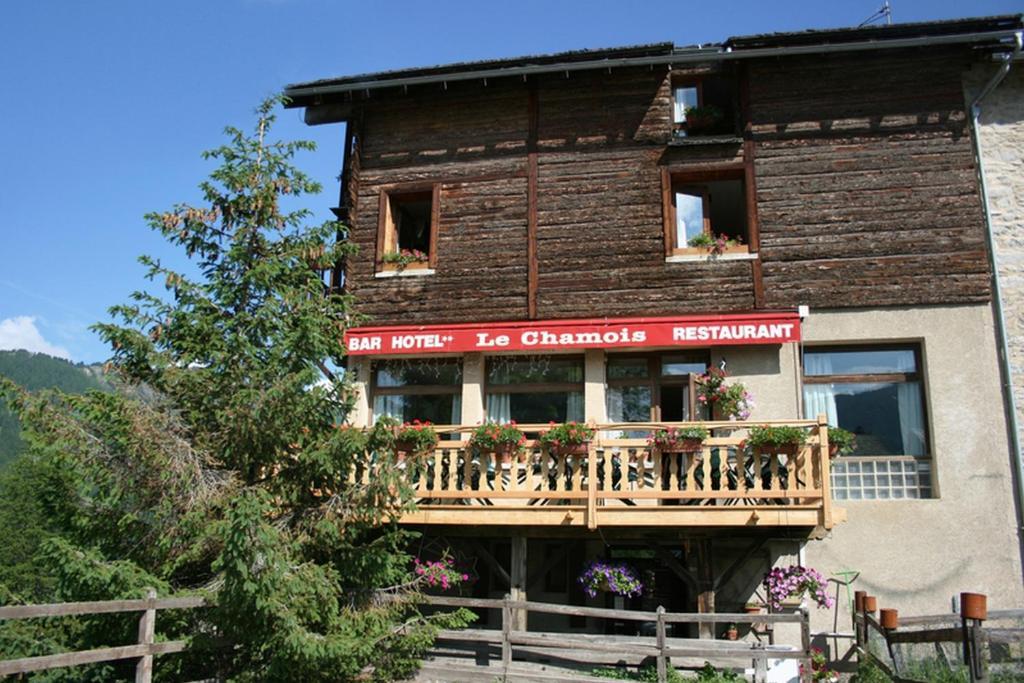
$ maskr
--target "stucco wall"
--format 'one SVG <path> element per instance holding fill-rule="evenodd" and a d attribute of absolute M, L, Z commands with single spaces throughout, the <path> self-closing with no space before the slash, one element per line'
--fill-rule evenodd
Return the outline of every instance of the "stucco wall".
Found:
<path fill-rule="evenodd" d="M 841 312 L 812 311 L 803 328 L 805 342 L 916 341 L 922 343 L 929 424 L 932 441 L 938 498 L 926 500 L 843 501 L 849 520 L 837 526 L 825 541 L 807 543 L 806 563 L 828 574 L 847 568 L 862 572 L 857 587 L 879 597 L 882 606 L 896 607 L 905 615 L 949 612 L 951 596 L 966 590 L 989 594 L 991 607 L 1024 607 L 1024 594 L 1014 498 L 991 310 L 987 305 Z M 831 630 L 830 616 L 818 612 L 813 623 L 816 630 Z M 842 614 L 839 625 L 849 624 L 849 618 Z"/>
<path fill-rule="evenodd" d="M 979 139 L 988 192 L 990 218 L 995 241 L 995 259 L 1000 278 L 1014 394 L 1016 399 L 1018 429 L 1024 428 L 1024 62 L 1017 62 L 1004 81 L 982 102 Z M 987 65 L 971 72 L 966 80 L 969 95 L 979 90 L 995 71 L 995 66 Z"/>

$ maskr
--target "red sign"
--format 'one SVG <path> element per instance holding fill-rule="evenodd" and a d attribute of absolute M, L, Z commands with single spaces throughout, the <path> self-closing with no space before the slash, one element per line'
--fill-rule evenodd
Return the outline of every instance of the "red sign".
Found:
<path fill-rule="evenodd" d="M 596 348 L 700 347 L 724 345 L 778 344 L 800 341 L 800 320 L 797 312 L 767 312 L 667 318 L 647 318 L 566 320 L 415 326 L 353 328 L 346 333 L 345 340 L 349 355 L 418 355 L 438 353 L 529 351 L 560 351 Z"/>

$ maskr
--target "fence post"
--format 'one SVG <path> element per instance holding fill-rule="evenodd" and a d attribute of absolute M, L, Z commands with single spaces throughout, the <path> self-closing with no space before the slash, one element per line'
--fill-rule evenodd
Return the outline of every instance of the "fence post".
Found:
<path fill-rule="evenodd" d="M 964 593 L 960 595 L 961 614 L 963 637 L 964 663 L 968 668 L 971 682 L 986 682 L 988 678 L 983 650 L 983 630 L 982 623 L 987 617 L 987 598 L 984 594 Z"/>
<path fill-rule="evenodd" d="M 502 680 L 507 681 L 512 660 L 511 636 L 512 614 L 512 610 L 510 604 L 510 595 L 506 594 L 503 601 L 502 612 L 502 661 L 503 673 Z"/>
<path fill-rule="evenodd" d="M 852 616 L 855 639 L 855 643 L 858 648 L 863 647 L 865 641 L 863 611 L 863 598 L 867 595 L 866 591 L 859 590 L 854 592 L 854 607 Z"/>
<path fill-rule="evenodd" d="M 902 652 L 899 648 L 894 646 L 891 637 L 891 633 L 899 628 L 898 610 L 894 609 L 879 609 L 879 622 L 884 632 L 888 652 L 893 665 L 893 671 L 898 675 L 905 670 L 903 659 Z"/>
<path fill-rule="evenodd" d="M 597 453 L 596 448 L 593 441 L 588 443 L 587 458 L 587 506 L 586 510 L 587 526 L 589 530 L 593 530 L 597 528 L 597 496 L 598 480 L 597 461 L 596 457 Z"/>
<path fill-rule="evenodd" d="M 827 416 L 820 413 L 817 417 L 818 427 L 818 456 L 820 464 L 822 498 L 822 526 L 827 530 L 833 529 L 833 517 L 831 493 L 829 448 L 827 431 L 828 427 Z"/>
<path fill-rule="evenodd" d="M 139 622 L 138 641 L 139 645 L 152 645 L 154 641 L 156 616 L 155 603 L 157 593 L 155 589 L 149 587 L 146 591 L 146 599 L 149 603 L 148 608 L 142 612 Z M 151 683 L 153 667 L 153 654 L 147 654 L 140 658 L 136 668 L 135 683 Z"/>
<path fill-rule="evenodd" d="M 812 667 L 811 648 L 811 639 L 809 619 L 809 609 L 805 606 L 800 606 L 801 622 L 801 645 L 803 652 L 803 674 L 800 679 L 810 682 L 813 669 Z"/>
<path fill-rule="evenodd" d="M 667 683 L 667 664 L 665 654 L 666 627 L 664 618 L 665 610 L 663 606 L 657 607 L 656 636 L 658 652 L 656 663 L 658 683 Z"/>

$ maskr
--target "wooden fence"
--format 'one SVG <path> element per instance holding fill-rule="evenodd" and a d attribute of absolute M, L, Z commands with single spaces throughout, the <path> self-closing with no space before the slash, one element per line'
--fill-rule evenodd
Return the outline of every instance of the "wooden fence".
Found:
<path fill-rule="evenodd" d="M 435 606 L 501 610 L 501 629 L 468 629 L 442 632 L 438 639 L 501 646 L 500 680 L 539 680 L 545 677 L 536 670 L 514 665 L 514 651 L 519 649 L 550 654 L 570 653 L 575 661 L 600 661 L 586 657 L 588 653 L 621 656 L 630 655 L 655 659 L 659 683 L 667 681 L 672 656 L 750 662 L 754 671 L 754 681 L 767 681 L 768 660 L 796 659 L 802 662 L 806 671 L 810 671 L 811 641 L 808 612 L 804 610 L 783 614 L 669 613 L 660 607 L 654 612 L 632 611 L 513 600 L 508 595 L 503 599 L 486 599 L 426 596 L 423 602 Z M 666 637 L 669 624 L 717 624 L 721 623 L 760 625 L 798 624 L 801 632 L 801 647 L 794 649 L 770 648 L 761 642 L 730 641 Z M 558 632 L 537 632 L 514 630 L 512 625 L 525 622 L 525 614 L 513 616 L 516 611 L 653 623 L 655 635 L 630 637 Z M 496 674 L 493 668 L 474 666 L 461 667 L 446 663 L 443 668 L 460 679 L 494 681 Z M 552 679 L 564 682 L 592 680 L 588 675 L 548 674 Z"/>
<path fill-rule="evenodd" d="M 973 682 L 988 682 L 990 669 L 989 654 L 992 643 L 1008 644 L 1024 642 L 1024 628 L 993 628 L 984 626 L 987 620 L 1024 620 L 1024 609 L 987 610 L 987 596 L 971 593 L 962 593 L 959 602 L 961 608 L 958 613 L 903 617 L 894 609 L 879 609 L 876 598 L 861 591 L 856 591 L 853 621 L 858 657 L 872 663 L 897 683 L 921 683 L 921 679 L 910 677 L 906 659 L 900 649 L 901 645 L 927 643 L 935 644 L 958 643 L 969 679 Z M 872 633 L 884 642 L 885 650 L 881 653 L 875 651 L 870 645 Z"/>
<path fill-rule="evenodd" d="M 146 599 L 8 606 L 0 608 L 0 620 L 126 613 L 140 612 L 137 644 L 9 660 L 0 660 L 0 677 L 66 667 L 131 659 L 137 659 L 135 683 L 148 683 L 152 680 L 153 658 L 160 655 L 181 652 L 186 648 L 186 641 L 154 642 L 156 615 L 158 610 L 200 608 L 206 604 L 203 598 L 197 597 L 167 598 L 157 599 L 155 590 L 149 590 Z"/>

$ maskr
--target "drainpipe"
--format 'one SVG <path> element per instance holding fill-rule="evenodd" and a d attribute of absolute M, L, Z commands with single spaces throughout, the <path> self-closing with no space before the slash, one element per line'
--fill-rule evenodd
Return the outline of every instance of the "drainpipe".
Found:
<path fill-rule="evenodd" d="M 1018 540 L 1024 548 L 1024 465 L 1021 456 L 1021 444 L 1018 430 L 1016 401 L 1013 390 L 1013 378 L 1008 349 L 1005 317 L 1002 303 L 1001 282 L 996 260 L 996 247 L 990 212 L 985 170 L 982 158 L 979 121 L 982 100 L 992 92 L 1008 74 L 1014 60 L 1020 55 L 1022 48 L 1022 31 L 1017 31 L 1014 36 L 1015 43 L 1013 52 L 1002 56 L 1002 63 L 997 71 L 971 103 L 970 109 L 973 143 L 983 204 L 986 232 L 992 276 L 996 330 L 1005 399 L 1004 404 L 1010 435 L 1010 443 L 1014 465 L 1016 466 L 1016 498 L 1018 517 Z"/>

